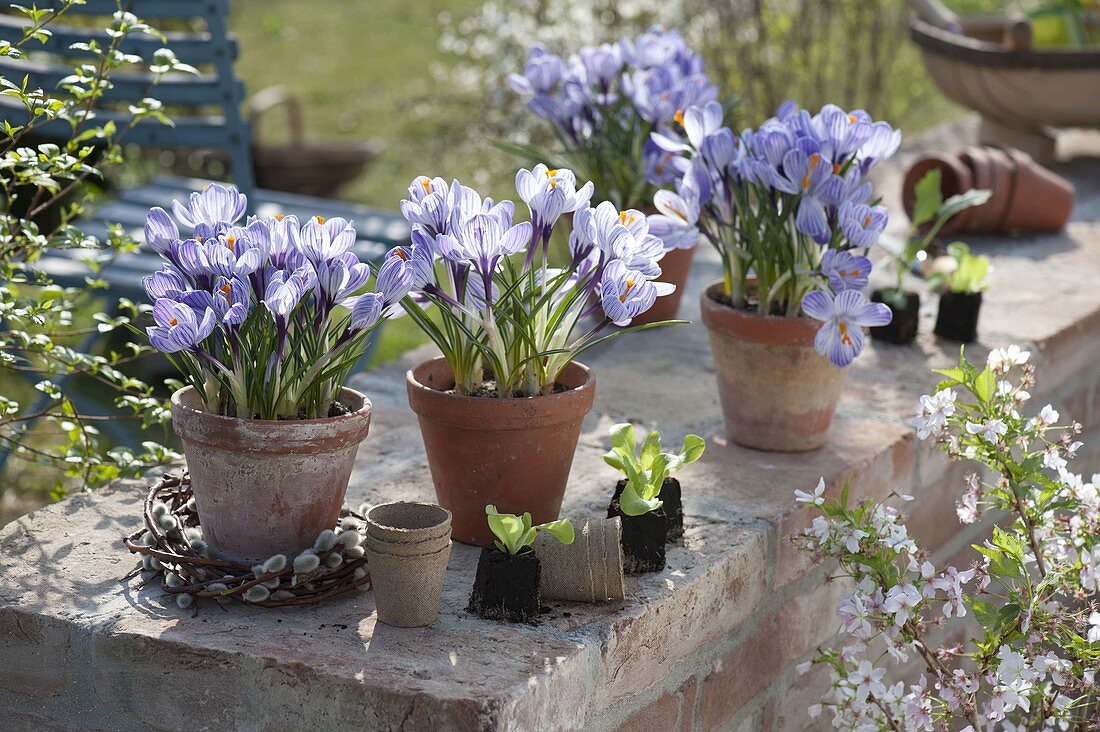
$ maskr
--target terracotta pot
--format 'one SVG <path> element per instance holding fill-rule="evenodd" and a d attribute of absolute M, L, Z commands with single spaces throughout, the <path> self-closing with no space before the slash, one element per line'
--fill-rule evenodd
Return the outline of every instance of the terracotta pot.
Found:
<path fill-rule="evenodd" d="M 640 316 L 632 320 L 631 325 L 641 325 L 674 319 L 677 317 L 682 296 L 690 275 L 691 266 L 696 248 L 686 249 L 673 249 L 665 253 L 659 262 L 662 272 L 657 281 L 675 285 L 676 289 L 672 294 L 657 298 L 653 306 Z"/>
<path fill-rule="evenodd" d="M 991 189 L 993 194 L 987 203 L 988 210 L 985 222 L 985 231 L 1000 232 L 1004 230 L 1004 225 L 1014 193 L 1014 188 L 1016 176 L 1016 163 L 1001 150 L 994 148 L 984 148 L 989 159 L 992 176 Z"/>
<path fill-rule="evenodd" d="M 970 169 L 972 176 L 974 189 L 991 190 L 994 183 L 992 165 L 985 148 L 971 147 L 958 154 L 959 160 Z M 990 213 L 992 209 L 990 200 L 984 204 L 970 208 L 971 214 L 970 219 L 967 225 L 967 230 L 977 232 L 988 231 L 991 223 Z"/>
<path fill-rule="evenodd" d="M 368 436 L 372 404 L 363 394 L 344 387 L 339 400 L 350 412 L 333 418 L 305 420 L 249 420 L 216 415 L 204 411 L 193 386 L 176 391 L 171 400 L 173 427 L 182 442 L 204 538 L 216 553 L 236 560 L 259 561 L 279 553 L 291 557 L 313 544 L 320 532 L 336 526 L 359 444 Z"/>
<path fill-rule="evenodd" d="M 500 512 L 520 514 L 529 510 L 535 523 L 557 520 L 584 416 L 592 409 L 596 381 L 587 367 L 575 362 L 566 367 L 558 381 L 569 389 L 552 395 L 527 398 L 493 398 L 461 396 L 447 393 L 454 383 L 452 371 L 442 357 L 424 362 L 407 372 L 407 390 L 411 408 L 417 414 L 439 504 L 452 512 L 452 536 L 460 542 L 484 546 L 494 540 L 486 522 L 485 505 L 494 504 Z"/>
<path fill-rule="evenodd" d="M 1039 164 L 1024 152 L 1010 148 L 1004 151 L 1016 164 L 1016 173 L 1010 203 L 1001 229 L 1007 231 L 1051 232 L 1061 230 L 1069 220 L 1075 201 L 1075 188 L 1070 182 Z"/>
<path fill-rule="evenodd" d="M 970 190 L 974 187 L 972 172 L 956 156 L 941 154 L 930 154 L 921 157 L 913 163 L 906 173 L 903 183 L 902 194 L 903 207 L 907 215 L 912 219 L 916 198 L 916 186 L 925 175 L 935 169 L 941 170 L 941 192 L 944 199 Z M 970 221 L 973 209 L 967 208 L 948 220 L 940 230 L 944 235 L 964 230 Z"/>
<path fill-rule="evenodd" d="M 790 318 L 761 315 L 736 309 L 719 303 L 713 298 L 721 293 L 722 284 L 718 281 L 707 288 L 701 298 L 702 319 L 709 332 L 718 383 L 719 394 L 729 437 L 740 445 L 768 451 L 797 452 L 815 449 L 823 444 L 834 414 L 845 373 L 814 350 L 813 342 L 819 323 L 808 318 Z"/>

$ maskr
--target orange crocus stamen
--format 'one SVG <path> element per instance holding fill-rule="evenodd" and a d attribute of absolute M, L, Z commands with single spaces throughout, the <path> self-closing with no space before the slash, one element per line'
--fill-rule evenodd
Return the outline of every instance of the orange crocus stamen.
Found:
<path fill-rule="evenodd" d="M 400 249 L 394 250 L 394 255 L 403 261 L 407 261 L 408 257 L 404 250 Z"/>
<path fill-rule="evenodd" d="M 552 178 L 556 176 L 559 170 L 555 169 L 547 169 L 546 174 L 547 178 Z"/>
<path fill-rule="evenodd" d="M 838 326 L 841 333 L 841 343 L 844 345 L 852 345 L 852 340 L 850 335 L 848 331 L 848 325 L 842 321 Z"/>
<path fill-rule="evenodd" d="M 866 228 L 870 225 L 872 221 L 872 217 L 871 215 L 867 215 L 864 220 L 863 223 L 863 228 Z"/>
<path fill-rule="evenodd" d="M 175 318 L 170 318 L 169 323 L 170 326 L 175 326 L 178 324 L 178 320 Z"/>
<path fill-rule="evenodd" d="M 422 187 L 423 187 L 426 194 L 431 192 L 431 180 L 426 179 L 421 182 Z"/>
<path fill-rule="evenodd" d="M 274 213 L 274 218 L 278 221 L 282 221 L 285 217 L 285 215 L 281 213 L 276 213 L 275 215 Z"/>
<path fill-rule="evenodd" d="M 225 297 L 226 301 L 231 304 L 231 297 L 232 289 L 229 284 L 223 284 L 219 289 Z"/>
<path fill-rule="evenodd" d="M 811 156 L 808 170 L 802 181 L 802 186 L 805 191 L 809 188 L 811 177 L 816 167 L 819 163 L 821 159 L 820 155 L 815 153 Z"/>
<path fill-rule="evenodd" d="M 684 124 L 684 112 L 682 109 L 678 109 L 675 114 L 674 117 L 675 122 L 679 124 L 682 127 Z"/>
<path fill-rule="evenodd" d="M 848 118 L 849 123 L 853 123 L 857 120 L 856 119 L 855 115 L 849 113 Z"/>
<path fill-rule="evenodd" d="M 315 218 L 318 224 L 324 224 L 325 222 L 325 217 L 318 215 Z"/>
<path fill-rule="evenodd" d="M 619 296 L 620 302 L 624 303 L 636 283 L 632 280 L 628 279 L 626 282 L 626 288 L 623 293 Z"/>
<path fill-rule="evenodd" d="M 204 237 L 200 235 L 195 237 L 197 242 L 200 243 L 201 243 L 204 241 Z"/>
<path fill-rule="evenodd" d="M 232 236 L 228 236 L 226 241 L 228 247 L 231 251 L 235 251 L 236 237 Z"/>

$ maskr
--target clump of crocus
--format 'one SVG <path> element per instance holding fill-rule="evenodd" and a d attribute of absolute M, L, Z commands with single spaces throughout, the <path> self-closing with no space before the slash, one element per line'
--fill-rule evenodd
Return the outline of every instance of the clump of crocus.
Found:
<path fill-rule="evenodd" d="M 399 310 L 397 304 L 409 291 L 415 275 L 409 263 L 391 258 L 376 274 L 351 251 L 357 236 L 351 220 L 314 217 L 303 223 L 293 216 L 244 219 L 248 200 L 233 187 L 212 184 L 185 203 L 174 202 L 174 218 L 161 208 L 150 209 L 145 228 L 146 244 L 167 261 L 161 270 L 143 279 L 145 288 L 152 303 L 155 325 L 147 329 L 150 342 L 180 369 L 210 412 L 244 418 L 325 418 L 350 370 L 362 354 L 370 334 L 385 319 Z M 365 290 L 374 276 L 374 292 Z"/>
<path fill-rule="evenodd" d="M 722 105 L 712 102 L 685 109 L 682 135 L 655 132 L 651 139 L 664 150 L 678 156 L 676 169 L 683 172 L 674 191 L 664 192 L 658 205 L 672 214 L 666 221 L 677 229 L 697 229 L 718 249 L 724 268 L 723 294 L 734 307 L 790 317 L 804 314 L 824 322 L 815 339 L 815 348 L 838 366 L 847 366 L 864 347 L 863 327 L 889 324 L 892 313 L 884 304 L 869 302 L 862 292 L 872 268 L 868 253 L 887 225 L 887 210 L 874 199 L 867 173 L 897 150 L 901 133 L 861 110 L 848 112 L 829 104 L 813 115 L 789 101 L 757 129 L 746 129 L 737 134 L 724 125 Z"/>
<path fill-rule="evenodd" d="M 661 275 L 662 240 L 650 232 L 648 216 L 637 210 L 618 210 L 610 201 L 591 207 L 592 183 L 579 186 L 573 172 L 540 164 L 516 174 L 516 191 L 529 210 L 530 221 L 514 222 L 515 205 L 510 199 L 496 203 L 458 182 L 418 176 L 411 184 L 400 208 L 412 227 L 411 246 L 394 248 L 386 256 L 383 271 L 395 260 L 413 274 L 413 294 L 404 301 L 405 310 L 441 350 L 454 374 L 456 394 L 469 395 L 482 391 L 487 370 L 496 396 L 534 396 L 552 393 L 561 370 L 590 347 L 626 331 L 617 330 L 601 336 L 612 324 L 627 329 L 633 319 L 651 308 L 657 297 L 673 292 L 674 286 L 653 281 Z M 573 214 L 569 244 L 572 257 L 565 267 L 550 267 L 548 251 L 553 231 L 563 215 Z M 439 316 L 429 315 L 424 306 L 434 304 Z"/>
<path fill-rule="evenodd" d="M 705 74 L 702 58 L 688 47 L 678 32 L 654 27 L 635 37 L 622 38 L 616 43 L 581 47 L 577 53 L 563 58 L 538 45 L 532 46 L 523 73 L 509 76 L 513 90 L 529 98 L 529 110 L 552 125 L 558 143 L 552 151 L 525 145 L 501 145 L 533 160 L 557 160 L 595 182 L 598 191 L 623 210 L 651 205 L 655 184 L 670 182 L 682 173 L 673 154 L 662 149 L 648 138 L 653 131 L 681 132 L 686 108 L 718 100 L 718 91 Z M 664 240 L 667 248 L 693 246 L 695 237 Z"/>
<path fill-rule="evenodd" d="M 661 435 L 656 431 L 650 431 L 639 447 L 636 441 L 634 426 L 628 422 L 611 427 L 612 448 L 602 457 L 606 463 L 624 474 L 626 483 L 618 499 L 622 513 L 628 516 L 637 516 L 662 508 L 662 501 L 659 497 L 666 480 L 684 466 L 698 460 L 705 450 L 705 441 L 697 435 L 688 434 L 680 451 L 676 453 L 662 452 Z"/>
<path fill-rule="evenodd" d="M 514 556 L 527 551 L 540 531 L 549 533 L 564 544 L 571 544 L 575 537 L 573 526 L 567 518 L 541 524 L 533 525 L 531 513 L 525 513 L 521 516 L 497 513 L 496 507 L 490 504 L 485 507 L 489 526 L 496 538 L 494 545 L 501 553 Z"/>

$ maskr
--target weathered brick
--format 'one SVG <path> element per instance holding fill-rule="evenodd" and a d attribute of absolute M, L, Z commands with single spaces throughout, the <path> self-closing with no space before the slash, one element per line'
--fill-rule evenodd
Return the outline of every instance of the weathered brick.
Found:
<path fill-rule="evenodd" d="M 803 675 L 788 671 L 787 678 L 773 688 L 765 708 L 763 732 L 808 732 L 812 730 L 821 730 L 829 727 L 828 714 L 814 718 L 810 717 L 807 710 L 812 704 L 819 703 L 823 695 L 829 689 L 829 674 L 826 666 L 819 664 Z"/>
<path fill-rule="evenodd" d="M 835 608 L 843 587 L 840 582 L 828 582 L 794 594 L 769 615 L 760 619 L 744 640 L 734 649 L 719 659 L 709 674 L 703 678 L 700 691 L 702 695 L 701 724 L 704 729 L 714 729 L 721 725 L 749 701 L 766 689 L 777 679 L 787 665 L 836 634 Z"/>
<path fill-rule="evenodd" d="M 671 731 L 677 729 L 681 712 L 682 698 L 679 692 L 666 692 L 657 699 L 638 710 L 625 720 L 619 728 L 619 732 L 653 732 L 654 730 Z"/>

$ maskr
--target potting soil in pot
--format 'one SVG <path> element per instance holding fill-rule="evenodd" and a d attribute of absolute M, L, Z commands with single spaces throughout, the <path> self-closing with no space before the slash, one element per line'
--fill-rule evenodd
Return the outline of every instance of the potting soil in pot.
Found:
<path fill-rule="evenodd" d="M 639 516 L 629 516 L 622 513 L 616 496 L 608 507 L 608 517 L 620 516 L 622 523 L 621 543 L 623 552 L 624 572 L 629 575 L 660 571 L 664 569 L 666 562 L 665 544 L 668 540 L 669 521 L 663 507 Z"/>
<path fill-rule="evenodd" d="M 912 342 L 916 337 L 918 332 L 920 297 L 916 292 L 904 291 L 904 303 L 898 303 L 894 301 L 883 290 L 875 290 L 872 294 L 872 302 L 887 304 L 891 308 L 892 320 L 887 325 L 871 327 L 870 331 L 872 336 L 875 340 L 903 345 Z M 899 308 L 899 304 L 904 306 Z"/>
<path fill-rule="evenodd" d="M 541 606 L 539 590 L 540 578 L 540 563 L 538 557 L 529 548 L 517 555 L 508 555 L 491 545 L 483 548 L 480 555 L 473 589 L 467 609 L 486 619 L 514 622 L 535 622 Z"/>
<path fill-rule="evenodd" d="M 947 292 L 941 295 L 934 331 L 935 335 L 951 340 L 963 343 L 973 342 L 977 337 L 977 328 L 982 298 L 982 293 L 968 294 Z"/>
<path fill-rule="evenodd" d="M 658 497 L 663 503 L 662 509 L 667 519 L 667 542 L 682 545 L 684 532 L 684 520 L 681 485 L 678 480 L 672 477 L 667 477 L 663 484 Z M 625 487 L 627 482 L 624 478 L 617 483 L 613 497 L 613 503 L 617 507 L 617 502 Z M 617 513 L 613 514 L 609 511 L 608 518 L 621 515 Z"/>

